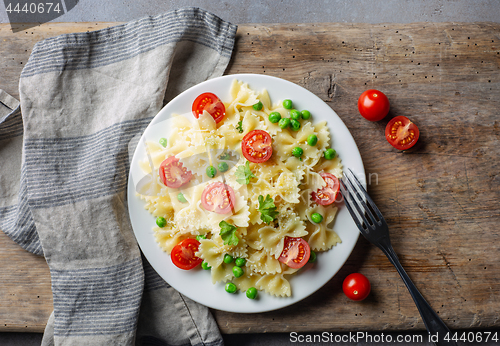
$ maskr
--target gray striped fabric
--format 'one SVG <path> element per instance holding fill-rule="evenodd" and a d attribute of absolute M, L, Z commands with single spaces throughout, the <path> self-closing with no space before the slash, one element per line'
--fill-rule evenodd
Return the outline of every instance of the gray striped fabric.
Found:
<path fill-rule="evenodd" d="M 20 86 L 22 118 L 15 101 L 0 91 L 0 223 L 0 228 L 28 251 L 44 255 L 50 268 L 55 311 L 48 322 L 42 345 L 219 345 L 223 343 L 217 326 L 208 309 L 182 296 L 157 275 L 141 256 L 129 222 L 126 201 L 126 189 L 130 155 L 139 136 L 166 101 L 191 86 L 210 78 L 222 75 L 229 61 L 234 44 L 236 26 L 198 8 L 186 8 L 98 31 L 57 36 L 37 43 L 21 75 Z"/>
<path fill-rule="evenodd" d="M 137 309 L 140 303 L 144 277 L 142 270 L 141 260 L 138 258 L 122 264 L 104 268 L 65 270 L 51 270 L 55 317 L 55 329 L 65 336 L 83 336 L 97 334 L 120 334 L 130 332 L 130 326 L 135 324 Z M 91 329 L 88 322 L 91 318 L 94 325 Z M 88 290 L 88 286 L 92 286 L 92 290 Z"/>
<path fill-rule="evenodd" d="M 0 90 L 0 196 L 0 229 L 4 232 L 25 249 L 41 256 L 43 252 L 27 200 L 26 173 L 26 167 L 22 161 L 23 131 L 23 125 L 19 102 L 2 90 Z"/>
<path fill-rule="evenodd" d="M 142 132 L 153 118 L 146 118 L 121 122 L 89 136 L 51 139 L 26 139 L 24 144 L 26 158 L 25 163 L 28 175 L 38 183 L 30 189 L 30 208 L 45 208 L 52 206 L 64 205 L 69 201 L 74 202 L 126 191 L 128 168 L 128 143 L 138 133 Z M 58 167 L 57 171 L 53 170 L 54 164 Z M 59 189 L 53 189 L 56 185 Z"/>

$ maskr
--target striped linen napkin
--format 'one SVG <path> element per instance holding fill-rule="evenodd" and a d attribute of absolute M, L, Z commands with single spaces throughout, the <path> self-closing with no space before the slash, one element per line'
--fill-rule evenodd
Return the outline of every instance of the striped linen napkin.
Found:
<path fill-rule="evenodd" d="M 0 228 L 25 249 L 45 257 L 50 269 L 52 284 L 54 311 L 47 324 L 42 345 L 223 345 L 217 325 L 208 309 L 181 295 L 163 281 L 141 256 L 128 217 L 126 191 L 130 154 L 134 142 L 166 102 L 187 88 L 205 80 L 222 75 L 230 59 L 235 40 L 236 26 L 198 8 L 185 8 L 98 31 L 63 35 L 47 39 L 36 44 L 20 78 L 20 104 L 4 92 L 0 94 Z"/>

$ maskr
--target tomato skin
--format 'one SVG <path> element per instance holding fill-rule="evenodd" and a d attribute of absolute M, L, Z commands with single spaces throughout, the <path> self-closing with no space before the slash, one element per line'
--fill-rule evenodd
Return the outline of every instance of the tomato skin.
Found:
<path fill-rule="evenodd" d="M 262 130 L 253 130 L 245 135 L 242 140 L 242 154 L 248 161 L 256 163 L 261 163 L 267 161 L 272 155 L 272 139 L 270 135 L 266 132 Z"/>
<path fill-rule="evenodd" d="M 398 116 L 390 120 L 386 127 L 385 131 L 385 135 L 388 142 L 395 148 L 399 150 L 406 150 L 414 146 L 418 140 L 419 136 L 419 130 L 417 126 L 406 117 L 402 116 Z"/>
<path fill-rule="evenodd" d="M 188 270 L 192 269 L 204 261 L 195 255 L 198 250 L 200 243 L 196 240 L 191 238 L 187 238 L 173 247 L 171 254 L 171 259 L 174 265 L 183 270 Z"/>
<path fill-rule="evenodd" d="M 226 214 L 231 212 L 234 207 L 236 200 L 234 190 L 230 186 L 225 184 L 221 182 L 216 182 L 210 184 L 206 186 L 203 192 L 201 197 L 201 201 L 202 205 L 205 210 L 214 212 L 220 214 Z M 218 205 L 217 202 L 221 202 Z"/>
<path fill-rule="evenodd" d="M 373 89 L 369 89 L 371 90 L 367 90 L 361 94 L 358 100 L 358 109 L 361 115 L 366 119 L 370 121 L 378 121 L 383 119 L 388 113 L 390 108 L 390 104 L 388 99 L 386 95 L 380 91 Z"/>
<path fill-rule="evenodd" d="M 176 156 L 171 156 L 163 161 L 160 165 L 159 169 L 159 173 L 160 179 L 165 186 L 172 188 L 177 188 L 182 186 L 186 184 L 191 180 L 192 176 L 192 172 L 187 170 L 182 164 Z"/>
<path fill-rule="evenodd" d="M 321 189 L 311 193 L 311 197 L 315 203 L 325 206 L 330 205 L 335 201 L 339 192 L 340 186 L 338 178 L 334 175 L 330 173 L 325 172 L 321 172 L 320 175 L 325 181 L 327 185 Z"/>
<path fill-rule="evenodd" d="M 289 237 L 285 237 L 284 246 L 283 250 L 278 260 L 291 268 L 297 269 L 303 267 L 309 260 L 311 252 L 309 244 L 302 238 L 296 237 Z"/>
<path fill-rule="evenodd" d="M 194 101 L 192 107 L 192 112 L 196 119 L 206 111 L 213 117 L 216 123 L 219 123 L 224 118 L 225 114 L 225 107 L 222 101 L 218 97 L 218 96 L 212 93 L 207 92 L 199 95 Z"/>
<path fill-rule="evenodd" d="M 357 273 L 352 273 L 345 278 L 343 282 L 342 288 L 346 296 L 352 300 L 360 301 L 366 298 L 369 294 L 371 290 L 371 286 L 369 280 L 363 274 Z"/>

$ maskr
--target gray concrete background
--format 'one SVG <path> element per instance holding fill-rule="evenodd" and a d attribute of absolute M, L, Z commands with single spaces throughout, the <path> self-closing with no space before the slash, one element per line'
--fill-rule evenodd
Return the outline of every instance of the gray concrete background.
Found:
<path fill-rule="evenodd" d="M 443 21 L 464 22 L 486 21 L 500 22 L 500 0 L 384 0 L 380 1 L 368 0 L 231 0 L 226 1 L 202 0 L 80 0 L 78 4 L 67 13 L 52 21 L 56 22 L 109 21 L 129 21 L 145 16 L 158 14 L 176 8 L 188 6 L 197 6 L 216 14 L 222 18 L 236 24 L 249 23 L 309 23 L 332 22 L 375 23 L 445 22 Z M 0 23 L 9 23 L 4 3 L 14 2 L 17 0 L 5 0 L 0 2 Z"/>
<path fill-rule="evenodd" d="M 481 21 L 500 22 L 500 0 L 385 0 L 381 1 L 367 0 L 243 0 L 224 1 L 204 0 L 160 0 L 115 0 L 111 1 L 101 0 L 82 0 L 69 12 L 57 18 L 53 22 L 129 21 L 150 15 L 154 15 L 176 8 L 188 6 L 195 6 L 203 8 L 234 24 L 253 23 L 309 23 L 332 22 L 357 23 L 385 23 L 438 22 L 470 22 Z M 289 334 L 278 334 L 256 335 L 233 335 L 225 336 L 226 346 L 290 345 Z M 0 346 L 25 346 L 40 345 L 42 334 L 16 333 L 0 333 Z M 4 3 L 0 1 L 0 23 L 9 23 Z M 426 346 L 427 343 L 414 345 Z M 11 0 L 5 0 L 6 4 Z"/>

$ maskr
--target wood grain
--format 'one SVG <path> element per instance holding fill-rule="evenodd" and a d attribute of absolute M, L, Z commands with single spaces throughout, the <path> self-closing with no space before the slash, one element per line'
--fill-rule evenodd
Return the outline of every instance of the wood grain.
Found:
<path fill-rule="evenodd" d="M 225 74 L 258 73 L 280 77 L 303 86 L 317 95 L 335 110 L 350 130 L 360 149 L 369 183 L 369 191 L 389 223 L 393 245 L 408 273 L 422 293 L 451 329 L 500 327 L 500 302 L 497 298 L 500 292 L 500 269 L 497 265 L 500 248 L 500 188 L 499 141 L 500 25 L 488 23 L 459 24 L 453 23 L 419 24 L 312 24 L 240 25 L 232 60 Z M 213 311 L 222 333 L 310 331 L 387 330 L 424 329 L 420 316 L 406 288 L 393 267 L 379 250 L 361 237 L 352 254 L 340 272 L 319 291 L 296 305 L 273 312 L 253 315 Z M 26 253 L 4 235 L 0 233 L 0 330 L 41 331 L 52 309 L 49 272 L 43 259 Z M 18 77 L 35 41 L 62 33 L 100 29 L 117 23 L 44 24 L 13 35 L 8 25 L 0 25 L 1 58 L 0 63 L 0 87 L 17 97 Z M 384 139 L 384 129 L 390 117 L 404 115 L 412 119 L 420 128 L 421 137 L 416 147 L 406 152 L 397 152 Z M 369 122 L 359 116 L 356 105 L 358 96 L 368 88 L 383 90 L 392 102 L 388 119 L 375 123 Z M 348 301 L 341 291 L 342 278 L 354 271 L 364 273 L 372 282 L 372 294 L 363 302 Z"/>

